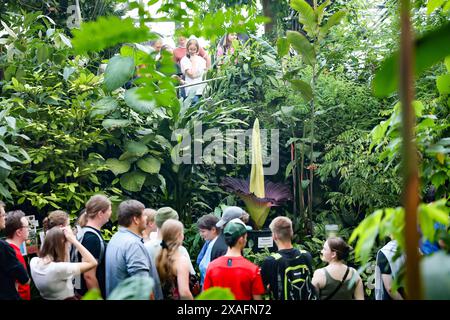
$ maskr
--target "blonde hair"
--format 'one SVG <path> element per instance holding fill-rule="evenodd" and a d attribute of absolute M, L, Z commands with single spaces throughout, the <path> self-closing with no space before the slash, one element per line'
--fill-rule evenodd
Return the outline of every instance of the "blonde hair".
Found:
<path fill-rule="evenodd" d="M 155 222 L 156 210 L 148 208 L 145 208 L 143 212 L 144 215 L 147 216 L 147 224 L 151 222 L 153 223 Z"/>
<path fill-rule="evenodd" d="M 197 54 L 199 51 L 200 47 L 199 42 L 195 39 L 191 39 L 187 42 L 186 47 L 187 51 L 189 48 L 189 46 L 194 45 L 195 45 L 197 49 Z"/>
<path fill-rule="evenodd" d="M 92 219 L 96 217 L 99 212 L 103 211 L 107 211 L 111 205 L 111 202 L 106 196 L 102 195 L 95 195 L 90 198 L 86 204 L 86 207 L 84 211 L 80 216 L 78 220 L 78 224 L 82 227 L 86 226 L 88 219 Z"/>
<path fill-rule="evenodd" d="M 291 241 L 293 236 L 293 232 L 292 221 L 288 218 L 283 216 L 279 216 L 274 219 L 269 226 L 269 227 L 273 234 L 275 234 L 280 241 L 284 242 Z"/>
<path fill-rule="evenodd" d="M 173 257 L 176 252 L 181 245 L 179 238 L 180 234 L 182 234 L 184 229 L 183 225 L 179 220 L 169 219 L 163 223 L 160 233 L 161 231 L 162 240 L 161 244 L 162 248 L 156 259 L 156 264 L 161 283 L 168 281 L 172 281 L 172 278 L 176 275 L 174 271 L 174 262 Z"/>

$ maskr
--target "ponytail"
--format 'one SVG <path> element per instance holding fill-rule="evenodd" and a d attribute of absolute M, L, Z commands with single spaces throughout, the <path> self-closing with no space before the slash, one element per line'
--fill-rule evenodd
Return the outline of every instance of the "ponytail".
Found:
<path fill-rule="evenodd" d="M 174 256 L 181 244 L 178 239 L 183 232 L 183 227 L 182 223 L 176 220 L 172 219 L 167 219 L 163 224 L 160 231 L 162 236 L 161 246 L 161 250 L 156 259 L 156 265 L 157 269 L 160 279 L 161 283 L 167 282 L 171 282 L 173 277 L 177 275 L 175 274 L 174 261 Z"/>
<path fill-rule="evenodd" d="M 85 210 L 84 210 L 79 217 L 77 221 L 77 224 L 82 228 L 86 226 L 87 224 L 87 214 Z"/>

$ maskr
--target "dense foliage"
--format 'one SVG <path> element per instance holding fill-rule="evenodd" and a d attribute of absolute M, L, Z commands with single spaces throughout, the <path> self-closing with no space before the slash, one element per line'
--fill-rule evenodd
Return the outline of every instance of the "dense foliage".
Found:
<path fill-rule="evenodd" d="M 251 165 L 216 163 L 204 154 L 199 164 L 193 161 L 193 151 L 199 142 L 203 148 L 225 142 L 227 129 L 249 129 L 257 116 L 263 129 L 279 129 L 279 171 L 269 179 L 287 184 L 293 191 L 294 201 L 271 210 L 265 226 L 277 215 L 286 215 L 294 219 L 295 243 L 313 253 L 315 267 L 323 266 L 319 254 L 326 235 L 325 224 L 339 224 L 341 237 L 357 241 L 349 263 L 360 268 L 368 296 L 373 288 L 373 255 L 392 231 L 401 239 L 404 214 L 401 208 L 401 119 L 399 97 L 395 92 L 398 80 L 396 51 L 398 38 L 397 1 L 386 1 L 382 11 L 376 11 L 376 5 L 365 1 L 320 1 L 316 8 L 309 6 L 314 2 L 300 0 L 270 5 L 278 8 L 274 29 L 263 37 L 254 35 L 258 24 L 264 21 L 254 1 L 212 1 L 207 5 L 201 1 L 162 1 L 160 10 L 167 18 L 153 18 L 140 1 L 80 1 L 84 23 L 80 29 L 69 29 L 67 23 L 67 1 L 13 1 L 0 5 L 0 198 L 10 206 L 42 218 L 49 210 L 62 209 L 76 215 L 92 194 L 101 192 L 110 196 L 115 205 L 125 198 L 142 200 L 149 207 L 173 206 L 185 224 L 185 243 L 194 261 L 202 244 L 194 222 L 205 213 L 220 215 L 225 205 L 244 205 L 238 198 L 219 187 L 224 177 L 248 178 Z M 448 201 L 450 185 L 450 42 L 435 39 L 448 40 L 450 1 L 414 1 L 413 22 L 420 39 L 416 43 L 418 51 L 415 111 L 417 122 L 415 128 L 420 165 L 421 198 L 432 188 L 436 202 L 420 208 L 420 224 L 425 237 L 435 240 L 432 223 L 437 222 L 448 225 Z M 182 32 L 204 37 L 214 43 L 229 31 L 249 35 L 248 41 L 234 43 L 235 51 L 207 73 L 213 79 L 199 104 L 177 96 L 172 57 L 165 51 L 158 62 L 155 54 L 145 53 L 139 44 L 157 37 L 145 24 L 167 20 L 185 28 Z M 118 18 L 125 9 L 138 9 L 138 20 Z M 190 140 L 184 138 L 197 132 L 199 122 L 203 133 L 210 128 L 214 134 Z M 259 264 L 268 253 L 248 253 L 247 257 Z M 177 163 L 174 158 L 189 157 L 191 162 Z M 263 13 L 268 11 L 268 1 L 263 1 Z M 105 237 L 109 238 L 115 229 L 105 231 Z"/>

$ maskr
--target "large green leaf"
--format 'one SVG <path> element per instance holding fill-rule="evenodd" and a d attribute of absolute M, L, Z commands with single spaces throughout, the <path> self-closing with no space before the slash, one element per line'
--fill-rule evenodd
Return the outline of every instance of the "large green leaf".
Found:
<path fill-rule="evenodd" d="M 282 57 L 289 53 L 289 43 L 285 37 L 279 37 L 277 41 L 277 52 L 279 57 Z"/>
<path fill-rule="evenodd" d="M 324 26 L 320 27 L 319 36 L 319 40 L 324 39 L 328 33 L 331 28 L 339 23 L 346 14 L 346 13 L 347 12 L 342 10 L 335 13 L 329 18 Z"/>
<path fill-rule="evenodd" d="M 427 7 L 427 14 L 429 15 L 435 10 L 438 8 L 440 8 L 442 5 L 446 0 L 428 0 Z"/>
<path fill-rule="evenodd" d="M 450 72 L 450 56 L 447 56 L 444 61 L 447 71 Z"/>
<path fill-rule="evenodd" d="M 322 3 L 322 4 L 318 6 L 316 11 L 317 19 L 317 23 L 320 25 L 324 16 L 325 12 L 325 8 L 329 5 L 331 1 L 329 0 L 327 0 Z"/>
<path fill-rule="evenodd" d="M 9 164 L 2 160 L 0 160 L 0 167 L 1 167 L 10 171 L 13 169 L 9 166 Z"/>
<path fill-rule="evenodd" d="M 297 52 L 301 53 L 306 63 L 312 66 L 316 63 L 316 57 L 314 48 L 309 41 L 305 36 L 296 31 L 287 31 L 287 38 L 289 42 L 294 48 Z"/>
<path fill-rule="evenodd" d="M 106 160 L 106 164 L 109 169 L 117 176 L 118 175 L 129 171 L 131 165 L 130 164 L 128 161 L 121 161 L 117 159 L 113 158 L 110 158 Z"/>
<path fill-rule="evenodd" d="M 125 150 L 134 156 L 140 157 L 146 154 L 149 150 L 147 146 L 143 143 L 135 141 L 130 141 L 125 144 Z"/>
<path fill-rule="evenodd" d="M 106 129 L 111 129 L 127 127 L 131 124 L 131 121 L 124 119 L 105 119 L 104 121 L 103 119 L 102 126 Z"/>
<path fill-rule="evenodd" d="M 91 117 L 94 117 L 98 115 L 106 115 L 117 109 L 118 105 L 118 103 L 114 98 L 110 97 L 105 97 L 98 101 L 94 104 L 90 114 Z"/>
<path fill-rule="evenodd" d="M 424 291 L 424 297 L 428 300 L 450 300 L 450 255 L 443 250 L 441 250 L 429 256 L 423 257 L 421 262 L 421 274 Z"/>
<path fill-rule="evenodd" d="M 110 59 L 105 71 L 105 75 L 104 80 L 105 86 L 108 91 L 112 91 L 120 87 L 132 78 L 135 69 L 134 60 L 132 57 L 126 57 L 116 56 Z"/>
<path fill-rule="evenodd" d="M 448 94 L 450 94 L 450 74 L 446 74 L 438 76 L 436 81 L 438 90 L 441 95 Z"/>
<path fill-rule="evenodd" d="M 159 173 L 161 167 L 161 163 L 158 159 L 151 157 L 147 157 L 142 159 L 141 159 L 137 162 L 137 166 L 143 171 L 149 173 Z"/>
<path fill-rule="evenodd" d="M 141 89 L 136 87 L 130 89 L 126 91 L 124 98 L 125 101 L 127 105 L 137 112 L 142 113 L 150 113 L 155 107 L 155 101 L 153 100 L 146 100 L 142 98 L 140 92 L 137 90 Z"/>
<path fill-rule="evenodd" d="M 108 297 L 107 300 L 150 300 L 151 295 L 153 291 L 154 285 L 154 281 L 151 277 L 147 277 L 138 274 L 128 278 L 120 282 L 118 286 L 114 288 L 114 289 Z"/>
<path fill-rule="evenodd" d="M 152 38 L 152 37 L 147 26 L 136 28 L 132 19 L 130 18 L 122 19 L 116 16 L 111 16 L 107 17 L 100 17 L 97 21 L 81 23 L 81 29 L 72 29 L 74 37 L 72 43 L 76 54 L 83 54 L 90 51 L 98 52 L 109 47 L 115 46 L 120 43 L 138 43 L 143 41 L 147 41 Z"/>
<path fill-rule="evenodd" d="M 308 102 L 313 99 L 313 94 L 312 89 L 310 85 L 304 81 L 296 79 L 297 80 L 290 80 L 290 82 L 293 86 L 295 89 L 299 90 L 306 102 Z"/>
<path fill-rule="evenodd" d="M 212 287 L 208 289 L 199 294 L 195 299 L 196 300 L 235 300 L 235 298 L 233 294 L 229 288 L 213 287 Z"/>
<path fill-rule="evenodd" d="M 22 161 L 13 156 L 9 155 L 11 154 L 0 152 L 0 157 L 1 157 L 7 161 L 10 162 L 16 162 L 21 163 Z"/>
<path fill-rule="evenodd" d="M 12 197 L 9 191 L 0 183 L 0 195 L 1 195 L 6 198 L 8 199 L 12 199 Z"/>
<path fill-rule="evenodd" d="M 423 36 L 415 42 L 415 50 L 416 54 L 414 71 L 416 75 L 420 75 L 424 70 L 438 62 L 443 60 L 446 56 L 450 55 L 450 23 L 447 24 Z M 399 81 L 399 52 L 397 52 L 384 60 L 384 61 L 376 74 L 372 84 L 374 93 L 377 97 L 385 97 L 397 90 Z"/>
<path fill-rule="evenodd" d="M 136 65 L 140 65 L 145 63 L 145 62 L 148 57 L 148 53 L 147 53 L 143 51 L 138 48 L 129 46 L 130 45 L 125 45 L 121 47 L 120 52 L 121 56 L 126 57 L 132 57 L 134 60 Z"/>
<path fill-rule="evenodd" d="M 307 32 L 310 37 L 314 37 L 315 35 L 317 25 L 316 16 L 313 9 L 306 1 L 302 0 L 292 0 L 290 4 L 290 6 L 298 12 L 299 16 L 299 22 L 303 25 L 303 29 Z"/>
<path fill-rule="evenodd" d="M 127 173 L 126 173 L 121 176 L 120 181 L 121 186 L 125 189 L 132 192 L 137 192 L 141 191 L 141 189 L 144 183 L 146 178 L 146 174 L 140 171 L 135 171 Z"/>

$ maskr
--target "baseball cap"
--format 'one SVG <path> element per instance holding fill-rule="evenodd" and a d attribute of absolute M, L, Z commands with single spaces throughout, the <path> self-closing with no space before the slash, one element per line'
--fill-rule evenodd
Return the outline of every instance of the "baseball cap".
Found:
<path fill-rule="evenodd" d="M 226 226 L 225 225 L 224 234 L 225 240 L 227 244 L 235 241 L 240 237 L 247 233 L 247 229 L 245 225 L 239 218 L 235 218 L 228 222 Z"/>
<path fill-rule="evenodd" d="M 232 220 L 236 218 L 240 218 L 245 212 L 242 208 L 235 206 L 231 206 L 226 208 L 223 212 L 221 219 L 217 222 L 216 227 L 221 228 L 226 224 Z"/>
<path fill-rule="evenodd" d="M 169 219 L 179 220 L 179 216 L 176 210 L 175 210 L 170 207 L 163 207 L 159 209 L 158 209 L 155 216 L 155 221 L 158 228 L 160 229 L 165 221 Z"/>

